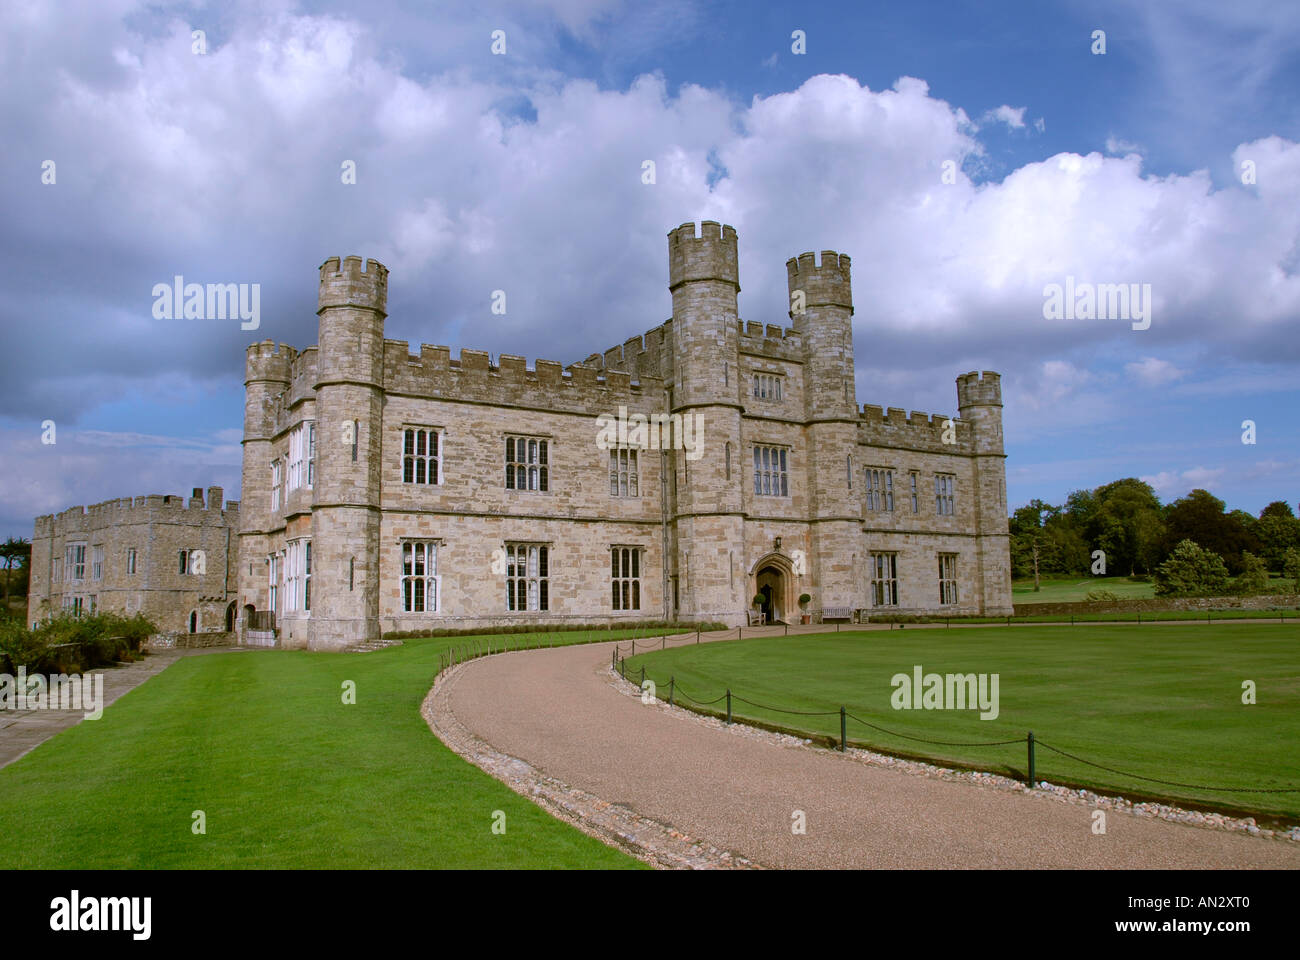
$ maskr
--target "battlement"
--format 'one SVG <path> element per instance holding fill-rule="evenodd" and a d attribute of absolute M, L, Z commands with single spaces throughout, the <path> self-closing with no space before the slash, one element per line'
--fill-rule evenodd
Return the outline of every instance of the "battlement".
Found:
<path fill-rule="evenodd" d="M 116 498 L 89 505 L 74 506 L 55 514 L 38 516 L 35 521 L 36 538 L 90 536 L 97 531 L 125 525 L 172 521 L 221 526 L 238 526 L 239 501 L 223 502 L 223 489 L 213 485 L 207 489 L 206 504 L 201 488 L 193 488 L 198 495 L 188 498 L 175 495 L 150 495 Z"/>
<path fill-rule="evenodd" d="M 341 261 L 338 257 L 329 258 L 320 266 L 320 282 L 318 300 L 318 311 L 331 307 L 352 306 L 376 310 L 384 314 L 386 310 L 388 271 L 384 265 L 374 259 L 363 261 L 359 256 L 348 256 Z"/>
<path fill-rule="evenodd" d="M 822 250 L 819 264 L 813 252 L 806 252 L 787 260 L 788 288 L 792 298 L 797 290 L 803 290 L 806 307 L 831 305 L 852 309 L 851 272 L 851 258 L 846 254 L 841 254 L 831 250 Z"/>
<path fill-rule="evenodd" d="M 384 340 L 384 367 L 386 388 L 393 392 L 454 401 L 459 400 L 560 410 L 568 412 L 605 412 L 623 403 L 640 407 L 657 402 L 664 385 L 660 378 L 642 377 L 636 382 L 628 371 L 603 368 L 597 363 L 572 363 L 566 368 L 557 361 L 537 359 L 530 370 L 524 357 L 502 353 L 495 364 L 485 351 L 462 348 L 459 357 L 453 357 L 448 346 L 421 344 L 419 355 L 411 354 L 408 341 Z"/>
<path fill-rule="evenodd" d="M 958 409 L 977 405 L 1002 406 L 1000 383 L 1000 374 L 990 371 L 983 372 L 971 371 L 957 378 Z"/>
<path fill-rule="evenodd" d="M 290 381 L 292 367 L 298 355 L 294 348 L 284 343 L 278 344 L 278 350 L 274 341 L 268 339 L 251 345 L 247 348 L 246 359 L 246 384 L 255 381 L 267 381 L 286 384 Z"/>
<path fill-rule="evenodd" d="M 672 331 L 671 320 L 640 335 L 629 338 L 622 343 L 599 353 L 591 353 L 582 363 L 609 371 L 613 370 L 627 373 L 634 382 L 643 378 L 664 380 L 671 371 Z"/>
<path fill-rule="evenodd" d="M 774 324 L 764 324 L 757 322 L 738 321 L 737 325 L 740 336 L 739 343 L 739 352 L 777 359 L 797 362 L 802 360 L 803 335 L 800 331 Z"/>
<path fill-rule="evenodd" d="M 732 226 L 706 220 L 701 223 L 698 235 L 694 221 L 685 223 L 668 233 L 670 274 L 669 287 L 670 291 L 687 282 L 714 280 L 733 284 L 739 293 L 737 246 L 737 234 Z"/>
<path fill-rule="evenodd" d="M 859 443 L 871 446 L 903 447 L 938 453 L 969 454 L 974 450 L 974 426 L 968 421 L 945 415 L 932 415 L 916 410 L 907 415 L 903 409 L 890 407 L 887 411 L 878 405 L 865 404 L 859 415 Z M 953 423 L 955 443 L 943 443 L 946 422 L 950 419 Z"/>

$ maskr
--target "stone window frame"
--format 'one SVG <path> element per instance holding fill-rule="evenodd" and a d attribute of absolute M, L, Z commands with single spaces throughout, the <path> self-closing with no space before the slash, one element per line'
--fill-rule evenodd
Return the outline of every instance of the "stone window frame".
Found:
<path fill-rule="evenodd" d="M 789 462 L 792 458 L 792 450 L 789 446 L 776 444 L 753 443 L 754 476 L 754 496 L 789 498 L 789 479 L 790 467 Z M 776 492 L 771 492 L 773 487 L 778 488 Z"/>
<path fill-rule="evenodd" d="M 870 592 L 872 607 L 899 607 L 899 597 L 897 563 L 898 555 L 896 551 L 877 551 L 869 554 Z"/>
<path fill-rule="evenodd" d="M 936 516 L 955 516 L 955 474 L 935 472 L 935 494 Z"/>
<path fill-rule="evenodd" d="M 642 595 L 641 583 L 644 572 L 645 547 L 629 544 L 611 544 L 611 609 L 616 612 L 640 611 Z"/>
<path fill-rule="evenodd" d="M 137 572 L 137 549 L 134 547 L 127 548 L 126 571 L 127 576 L 135 576 Z"/>
<path fill-rule="evenodd" d="M 910 484 L 910 495 L 913 514 L 919 513 L 919 471 L 909 470 Z"/>
<path fill-rule="evenodd" d="M 445 428 L 426 425 L 404 424 L 402 428 L 401 461 L 401 483 L 415 486 L 442 486 L 444 482 Z M 421 437 L 432 439 L 431 443 L 425 442 L 424 453 L 420 452 Z M 424 468 L 424 480 L 416 479 L 420 472 L 420 467 Z M 412 480 L 408 480 L 408 463 Z M 437 453 L 428 452 L 436 446 Z"/>
<path fill-rule="evenodd" d="M 280 611 L 280 602 L 282 598 L 280 588 L 281 577 L 283 570 L 284 551 L 274 552 L 268 555 L 268 606 L 271 612 L 278 615 Z"/>
<path fill-rule="evenodd" d="M 296 489 L 312 489 L 314 482 L 314 471 L 316 447 L 316 420 L 304 420 L 290 430 L 289 437 L 289 450 L 286 457 L 287 465 L 285 488 L 286 495 Z"/>
<path fill-rule="evenodd" d="M 506 554 L 505 578 L 506 582 L 506 611 L 512 613 L 550 613 L 550 593 L 549 588 L 552 544 L 548 542 L 526 541 L 508 541 L 503 544 Z M 519 603 L 522 590 L 523 604 Z"/>
<path fill-rule="evenodd" d="M 869 466 L 864 469 L 864 500 L 867 512 L 893 512 L 895 507 L 893 477 L 895 471 L 893 467 L 879 466 Z"/>
<path fill-rule="evenodd" d="M 94 581 L 103 581 L 105 557 L 104 544 L 92 544 L 91 553 L 91 579 Z"/>
<path fill-rule="evenodd" d="M 753 379 L 751 393 L 753 399 L 777 403 L 784 400 L 784 373 L 768 371 L 756 371 L 752 375 Z"/>
<path fill-rule="evenodd" d="M 623 445 L 609 449 L 610 497 L 622 499 L 635 499 L 640 497 L 638 446 Z"/>
<path fill-rule="evenodd" d="M 442 541 L 438 538 L 403 538 L 400 542 L 399 578 L 402 609 L 402 614 L 437 614 L 442 612 L 441 578 L 439 573 L 438 556 Z M 418 586 L 420 595 L 417 599 L 414 587 Z M 419 561 L 423 561 L 422 569 Z"/>
<path fill-rule="evenodd" d="M 504 462 L 505 470 L 505 489 L 517 493 L 535 493 L 550 494 L 552 489 L 550 481 L 552 462 L 550 455 L 553 439 L 550 435 L 524 434 L 505 434 Z M 521 478 L 525 486 L 518 486 Z"/>
<path fill-rule="evenodd" d="M 271 509 L 273 513 L 279 511 L 281 502 L 281 488 L 283 480 L 283 461 L 278 457 L 271 461 Z"/>
<path fill-rule="evenodd" d="M 89 544 L 85 541 L 73 541 L 65 544 L 64 582 L 81 582 L 85 580 L 86 564 L 86 548 Z"/>
<path fill-rule="evenodd" d="M 286 541 L 284 591 L 285 612 L 310 615 L 311 545 L 311 537 L 303 537 Z"/>
<path fill-rule="evenodd" d="M 957 605 L 959 601 L 959 593 L 957 568 L 958 554 L 941 552 L 937 554 L 938 562 L 940 605 Z"/>

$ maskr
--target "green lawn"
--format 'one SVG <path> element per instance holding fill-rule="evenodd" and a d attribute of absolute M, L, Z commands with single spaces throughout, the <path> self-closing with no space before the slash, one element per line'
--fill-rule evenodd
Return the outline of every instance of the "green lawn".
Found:
<path fill-rule="evenodd" d="M 448 750 L 427 727 L 418 710 L 438 669 L 441 651 L 486 638 L 407 640 L 403 646 L 362 655 L 270 651 L 204 655 L 183 659 L 110 706 L 101 719 L 68 729 L 0 772 L 0 834 L 9 843 L 11 866 L 51 868 L 626 868 L 641 864 L 555 819 Z M 191 833 L 191 815 L 196 809 L 206 813 L 206 836 Z M 356 682 L 356 705 L 341 704 L 343 681 Z M 505 834 L 491 832 L 496 810 L 505 812 Z M 559 643 L 577 642 L 584 633 L 551 635 Z"/>
<path fill-rule="evenodd" d="M 1072 602 L 1084 601 L 1088 592 L 1094 589 L 1108 590 L 1122 599 L 1142 599 L 1154 597 L 1154 582 L 1134 582 L 1125 577 L 1072 577 L 1061 579 L 1040 579 L 1040 591 L 1035 592 L 1033 578 L 1012 581 L 1012 602 L 1018 604 Z"/>
<path fill-rule="evenodd" d="M 1095 763 L 1144 776 L 1196 785 L 1268 788 L 1300 786 L 1300 629 L 1293 625 L 1217 624 L 1210 626 L 1030 626 L 970 629 L 925 628 L 764 638 L 686 646 L 640 655 L 626 662 L 631 677 L 643 666 L 666 698 L 670 676 L 678 689 L 698 700 L 712 700 L 730 687 L 735 697 L 789 710 L 837 712 L 822 718 L 787 715 L 733 701 L 734 715 L 818 734 L 839 736 L 839 706 L 891 732 L 887 734 L 849 721 L 849 740 L 884 751 L 968 765 L 1023 778 L 1026 767 L 1026 746 L 960 747 L 922 744 L 892 734 L 951 741 L 986 741 L 1023 738 L 1029 729 L 1041 741 Z M 1036 779 L 1087 786 L 1127 796 L 1156 796 L 1292 819 L 1300 818 L 1300 793 L 1256 794 L 1158 785 L 1093 768 L 1038 747 Z M 977 711 L 892 709 L 892 677 L 919 664 L 929 673 L 999 673 L 1000 715 L 994 720 L 980 720 Z M 1255 681 L 1257 704 L 1241 703 L 1242 680 Z"/>

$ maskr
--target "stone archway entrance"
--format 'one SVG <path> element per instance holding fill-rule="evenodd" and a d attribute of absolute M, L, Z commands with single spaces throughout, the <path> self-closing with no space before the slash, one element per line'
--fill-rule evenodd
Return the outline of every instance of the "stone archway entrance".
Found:
<path fill-rule="evenodd" d="M 765 622 L 770 624 L 785 621 L 793 611 L 792 597 L 793 573 L 789 559 L 780 553 L 769 553 L 751 567 L 752 587 L 752 596 L 761 596 L 763 600 L 760 608 L 765 615 Z"/>

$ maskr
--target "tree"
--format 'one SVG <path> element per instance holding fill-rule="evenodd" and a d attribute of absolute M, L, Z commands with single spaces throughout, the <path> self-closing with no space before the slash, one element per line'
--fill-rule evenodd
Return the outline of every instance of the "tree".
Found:
<path fill-rule="evenodd" d="M 1261 521 L 1267 517 L 1274 516 L 1284 518 L 1296 518 L 1289 503 L 1285 501 L 1273 501 L 1263 508 L 1260 513 Z"/>
<path fill-rule="evenodd" d="M 1154 574 L 1156 594 L 1162 596 L 1214 596 L 1224 593 L 1228 585 L 1229 573 L 1223 559 L 1216 553 L 1206 550 L 1192 540 L 1184 540 L 1178 543 L 1167 560 L 1158 567 Z"/>
<path fill-rule="evenodd" d="M 1159 558 L 1159 546 L 1164 537 L 1163 508 L 1152 487 L 1137 478 L 1125 478 L 1097 488 L 1093 494 L 1084 532 L 1094 549 L 1105 551 L 1108 569 L 1136 574 L 1138 568 L 1149 574 Z"/>
<path fill-rule="evenodd" d="M 1281 571 L 1288 551 L 1294 548 L 1300 548 L 1300 519 L 1276 512 L 1269 513 L 1266 507 L 1256 525 L 1257 533 L 1262 545 L 1262 556 L 1270 570 Z"/>
<path fill-rule="evenodd" d="M 1203 489 L 1197 489 L 1168 506 L 1165 518 L 1166 527 L 1165 544 L 1171 551 L 1184 540 L 1191 540 L 1222 558 L 1232 573 L 1239 573 L 1242 569 L 1242 554 L 1244 550 L 1259 555 L 1263 553 L 1263 546 L 1256 535 L 1246 528 L 1240 517 L 1225 513 L 1225 503 Z"/>
<path fill-rule="evenodd" d="M 11 571 L 16 562 L 21 569 L 30 563 L 31 543 L 25 539 L 9 537 L 0 547 L 0 559 L 4 562 L 3 599 L 7 602 L 9 598 Z"/>
<path fill-rule="evenodd" d="M 1293 548 L 1287 551 L 1283 566 L 1283 576 L 1292 581 L 1292 589 L 1296 592 L 1300 592 L 1300 549 Z"/>
<path fill-rule="evenodd" d="M 1243 571 L 1235 580 L 1233 584 L 1234 592 L 1243 595 L 1257 595 L 1267 591 L 1268 583 L 1268 569 L 1263 559 L 1248 552 L 1243 552 Z"/>
<path fill-rule="evenodd" d="M 1053 516 L 1059 513 L 1059 509 L 1036 499 L 1025 506 L 1017 509 L 1009 520 L 1013 574 L 1023 576 L 1033 573 L 1036 593 L 1040 588 L 1040 573 L 1050 569 L 1059 569 L 1059 549 L 1043 525 L 1044 515 Z"/>

